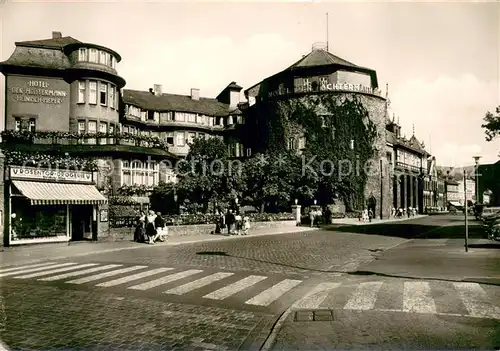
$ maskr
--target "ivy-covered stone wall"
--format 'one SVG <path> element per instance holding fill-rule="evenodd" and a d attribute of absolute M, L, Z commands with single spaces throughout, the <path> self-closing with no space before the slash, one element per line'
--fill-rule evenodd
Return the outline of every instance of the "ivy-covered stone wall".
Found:
<path fill-rule="evenodd" d="M 381 197 L 384 217 L 388 216 L 392 202 L 392 185 L 385 155 L 386 143 L 385 133 L 386 113 L 385 99 L 371 95 L 354 93 L 330 93 L 290 97 L 260 103 L 249 109 L 247 135 L 251 135 L 251 140 L 247 140 L 255 153 L 260 152 L 290 152 L 289 147 L 290 140 L 293 139 L 296 147 L 304 146 L 303 150 L 297 150 L 303 157 L 303 164 L 314 158 L 314 162 L 309 163 L 317 170 L 322 170 L 320 177 L 318 194 L 321 202 L 331 203 L 333 198 L 338 197 L 344 202 L 348 211 L 359 210 L 365 207 L 367 199 L 372 195 L 376 200 L 376 217 L 380 215 Z M 352 167 L 352 172 L 339 178 L 339 172 L 346 173 L 346 167 Z M 333 170 L 328 168 L 329 164 L 338 167 Z M 305 145 L 298 143 L 302 137 L 305 141 Z M 329 194 L 321 200 L 321 196 L 325 193 Z M 368 173 L 364 170 L 370 165 Z M 383 159 L 383 165 L 381 170 L 380 163 Z M 381 183 L 381 171 L 384 177 Z"/>

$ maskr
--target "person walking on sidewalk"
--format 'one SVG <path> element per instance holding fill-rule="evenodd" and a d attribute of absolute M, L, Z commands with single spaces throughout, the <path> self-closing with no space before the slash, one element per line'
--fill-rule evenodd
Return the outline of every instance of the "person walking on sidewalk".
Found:
<path fill-rule="evenodd" d="M 162 217 L 161 212 L 157 212 L 154 222 L 155 225 L 156 233 L 152 240 L 154 242 L 153 243 L 157 240 L 164 242 L 166 241 L 168 232 L 168 228 L 166 227 L 164 219 Z"/>
<path fill-rule="evenodd" d="M 146 218 L 146 234 L 149 240 L 149 244 L 154 244 L 154 239 L 157 233 L 156 234 L 155 222 L 156 216 L 154 212 L 155 211 L 150 210 L 147 217 Z"/>

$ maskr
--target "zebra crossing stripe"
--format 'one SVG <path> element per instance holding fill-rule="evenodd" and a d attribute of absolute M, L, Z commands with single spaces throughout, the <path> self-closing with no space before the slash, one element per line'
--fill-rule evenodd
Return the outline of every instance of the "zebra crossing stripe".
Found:
<path fill-rule="evenodd" d="M 360 283 L 356 289 L 353 295 L 348 302 L 344 307 L 344 309 L 357 310 L 372 310 L 374 307 L 377 299 L 377 295 L 380 289 L 383 284 L 382 282 L 366 282 L 364 283 Z"/>
<path fill-rule="evenodd" d="M 75 265 L 78 263 L 65 263 L 61 264 L 54 264 L 47 266 L 35 268 L 28 269 L 24 269 L 17 271 L 13 272 L 9 272 L 1 274 L 0 273 L 0 277 L 10 276 L 20 274 L 27 273 L 36 272 L 48 269 L 73 265 Z"/>
<path fill-rule="evenodd" d="M 121 269 L 108 272 L 100 273 L 101 274 L 92 275 L 88 277 L 81 278 L 69 281 L 66 283 L 75 284 L 82 284 L 106 278 L 117 275 L 134 271 L 145 268 L 147 268 L 147 266 L 131 266 L 133 267 L 129 267 Z"/>
<path fill-rule="evenodd" d="M 64 272 L 77 269 L 80 268 L 84 268 L 98 265 L 95 263 L 91 263 L 89 264 L 84 264 L 76 266 L 73 266 L 55 269 L 47 271 L 38 272 L 25 275 L 17 276 L 14 277 L 14 279 L 25 279 L 38 277 L 52 274 L 57 273 Z"/>
<path fill-rule="evenodd" d="M 404 282 L 403 305 L 403 311 L 407 312 L 424 313 L 437 313 L 435 303 L 433 298 L 432 298 L 430 286 L 428 282 Z"/>
<path fill-rule="evenodd" d="M 222 300 L 235 294 L 263 280 L 268 277 L 263 276 L 259 276 L 251 275 L 234 283 L 222 288 L 202 297 L 205 298 L 218 300 Z"/>
<path fill-rule="evenodd" d="M 317 285 L 309 292 L 303 297 L 299 300 L 294 303 L 292 307 L 295 309 L 315 309 L 320 307 L 320 306 L 328 296 L 330 290 L 340 287 L 341 283 L 326 282 L 325 283 L 321 283 Z"/>
<path fill-rule="evenodd" d="M 294 280 L 286 279 L 264 291 L 258 295 L 247 301 L 244 303 L 246 304 L 262 306 L 267 306 L 278 299 L 284 294 L 292 289 L 298 285 L 303 282 L 300 280 Z"/>
<path fill-rule="evenodd" d="M 80 271 L 73 272 L 42 278 L 36 280 L 43 281 L 53 281 L 60 280 L 72 277 L 84 275 L 101 271 L 108 269 L 120 267 L 123 265 L 115 264 L 109 264 L 111 265 L 99 266 L 101 267 L 92 268 Z"/>
<path fill-rule="evenodd" d="M 146 290 L 162 285 L 178 280 L 182 279 L 189 276 L 203 272 L 203 270 L 189 270 L 181 272 L 174 274 L 168 275 L 158 279 L 150 281 L 137 285 L 127 288 L 134 290 Z"/>
<path fill-rule="evenodd" d="M 223 272 L 219 272 L 206 277 L 204 277 L 194 281 L 166 291 L 163 293 L 167 294 L 182 295 L 193 290 L 203 287 L 212 283 L 233 275 L 235 273 Z"/>
<path fill-rule="evenodd" d="M 96 286 L 103 287 L 110 287 L 118 285 L 124 284 L 131 281 L 140 279 L 160 273 L 162 273 L 166 271 L 172 270 L 174 268 L 157 268 L 159 269 L 154 269 L 149 271 L 143 272 L 109 281 L 97 284 Z"/>
<path fill-rule="evenodd" d="M 480 285 L 476 283 L 460 282 L 452 283 L 460 296 L 464 305 L 472 317 L 500 319 L 500 308 L 491 304 L 486 293 Z"/>
<path fill-rule="evenodd" d="M 0 273 L 4 273 L 19 270 L 26 269 L 44 266 L 53 265 L 54 265 L 54 262 L 46 262 L 44 263 L 43 263 L 28 265 L 13 267 L 8 268 L 4 269 L 0 269 Z"/>

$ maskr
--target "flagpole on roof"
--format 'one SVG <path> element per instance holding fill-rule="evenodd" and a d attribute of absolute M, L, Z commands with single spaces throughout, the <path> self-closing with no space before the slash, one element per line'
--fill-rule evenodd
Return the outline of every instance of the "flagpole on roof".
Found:
<path fill-rule="evenodd" d="M 327 39 L 326 46 L 326 51 L 329 52 L 329 35 L 328 31 L 329 33 L 328 26 L 328 13 L 326 13 L 326 35 Z"/>

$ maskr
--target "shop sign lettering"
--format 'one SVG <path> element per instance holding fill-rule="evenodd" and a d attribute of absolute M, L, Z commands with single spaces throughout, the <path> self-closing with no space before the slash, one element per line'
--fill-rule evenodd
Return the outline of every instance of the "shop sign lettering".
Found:
<path fill-rule="evenodd" d="M 71 170 L 49 169 L 45 169 L 30 167 L 24 167 L 10 166 L 10 175 L 12 179 L 24 179 L 43 180 L 62 181 L 85 182 L 92 183 L 92 175 L 90 172 L 76 171 Z"/>
<path fill-rule="evenodd" d="M 15 101 L 23 102 L 36 103 L 57 104 L 61 104 L 64 100 L 67 95 L 66 91 L 51 89 L 49 82 L 45 81 L 37 80 L 31 80 L 27 82 L 25 87 L 14 86 L 9 89 L 12 94 Z"/>
<path fill-rule="evenodd" d="M 310 78 L 301 79 L 296 82 L 293 93 L 306 93 L 319 91 L 323 92 L 330 91 L 335 91 L 356 92 L 381 96 L 381 90 L 377 88 L 374 88 L 360 84 L 340 83 L 332 83 L 326 78 L 320 77 L 318 81 L 317 77 L 312 77 Z M 284 88 L 282 84 L 278 89 L 277 89 L 268 93 L 268 98 L 279 96 L 292 94 L 292 91 L 288 88 Z"/>

